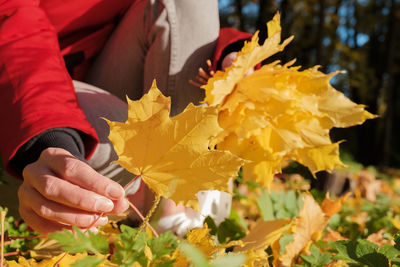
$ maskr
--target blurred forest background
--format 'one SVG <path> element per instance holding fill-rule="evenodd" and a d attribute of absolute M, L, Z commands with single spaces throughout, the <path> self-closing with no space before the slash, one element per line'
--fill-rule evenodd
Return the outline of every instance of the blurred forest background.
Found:
<path fill-rule="evenodd" d="M 365 165 L 400 167 L 400 6 L 400 0 L 260 0 L 220 0 L 219 4 L 221 23 L 221 27 L 232 27 L 252 33 L 260 29 L 260 43 L 267 37 L 266 22 L 270 20 L 278 10 L 281 14 L 281 21 L 283 32 L 283 39 L 295 35 L 294 41 L 271 60 L 280 59 L 283 63 L 297 57 L 296 64 L 307 68 L 320 64 L 322 72 L 330 72 L 338 70 L 345 70 L 346 74 L 340 74 L 332 79 L 331 83 L 353 101 L 366 105 L 369 112 L 380 115 L 379 119 L 370 120 L 362 125 L 346 129 L 334 129 L 331 136 L 334 141 L 346 139 L 341 145 L 342 152 L 350 153 L 355 159 Z"/>

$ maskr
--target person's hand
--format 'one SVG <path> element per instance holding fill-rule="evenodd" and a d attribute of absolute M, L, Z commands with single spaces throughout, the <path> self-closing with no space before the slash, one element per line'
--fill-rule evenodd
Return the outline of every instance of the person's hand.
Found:
<path fill-rule="evenodd" d="M 195 81 L 189 79 L 189 83 L 197 87 L 201 87 L 207 83 L 208 79 L 212 77 L 215 74 L 214 71 L 210 70 L 211 68 L 211 61 L 207 59 L 207 63 L 209 70 L 210 71 L 205 71 L 203 68 L 199 68 L 198 73 L 198 74 Z M 237 56 L 238 52 L 231 52 L 225 56 L 221 63 L 221 67 L 223 71 L 232 65 Z M 254 68 L 248 71 L 245 75 L 246 76 L 254 72 Z"/>
<path fill-rule="evenodd" d="M 198 71 L 198 75 L 196 76 L 196 80 L 189 80 L 189 83 L 195 86 L 200 88 L 207 83 L 208 79 L 212 77 L 215 74 L 214 71 L 210 70 L 212 65 L 211 61 L 209 60 L 206 61 L 209 71 L 205 71 L 201 66 Z"/>
<path fill-rule="evenodd" d="M 30 227 L 42 234 L 46 234 L 76 225 L 81 228 L 86 228 L 91 227 L 94 221 L 99 220 L 92 226 L 94 227 L 103 225 L 107 223 L 107 216 L 98 218 L 100 214 L 124 212 L 129 206 L 124 196 L 124 190 L 119 184 L 99 174 L 88 165 L 73 156 L 66 150 L 59 148 L 47 148 L 41 154 L 40 158 L 35 162 L 26 166 L 23 171 L 24 182 L 20 187 L 18 191 L 19 203 L 19 211 L 21 216 Z"/>

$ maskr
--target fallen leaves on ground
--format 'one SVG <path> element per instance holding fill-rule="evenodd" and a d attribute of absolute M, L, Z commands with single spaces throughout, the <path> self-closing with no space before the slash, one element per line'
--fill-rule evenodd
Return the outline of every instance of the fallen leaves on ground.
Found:
<path fill-rule="evenodd" d="M 246 251 L 250 250 L 257 251 L 261 250 L 261 251 L 265 250 L 269 246 L 281 237 L 284 232 L 288 231 L 291 226 L 290 224 L 290 220 L 286 219 L 280 219 L 273 221 L 264 221 L 260 220 L 250 231 L 242 240 L 244 243 L 244 247 L 237 246 L 234 250 L 238 252 L 241 251 Z"/>
<path fill-rule="evenodd" d="M 293 261 L 303 250 L 307 250 L 311 243 L 320 239 L 330 218 L 341 210 L 341 204 L 342 198 L 335 201 L 331 200 L 327 194 L 321 206 L 318 204 L 310 194 L 305 194 L 302 200 L 303 206 L 298 216 L 291 223 L 288 233 L 292 234 L 292 241 L 287 244 L 284 250 L 285 252 L 282 254 L 275 249 L 274 254 L 276 257 L 274 261 L 274 266 L 292 266 Z M 275 246 L 280 252 L 280 247 L 277 243 Z M 275 243 L 280 242 L 277 239 Z"/>
<path fill-rule="evenodd" d="M 66 254 L 66 256 L 63 252 L 63 254 L 59 254 L 59 255 L 49 259 L 45 259 L 41 261 L 37 261 L 34 259 L 25 259 L 24 257 L 20 257 L 18 258 L 18 262 L 16 261 L 9 261 L 7 262 L 9 267 L 53 267 L 57 262 L 59 267 L 68 267 L 70 266 L 78 260 L 86 258 L 88 256 L 87 253 L 79 253 L 74 255 Z M 102 267 L 110 266 L 117 266 L 110 263 L 105 263 L 101 265 L 98 266 Z"/>
<path fill-rule="evenodd" d="M 278 258 L 276 262 L 277 266 L 291 266 L 293 260 L 302 250 L 308 246 L 310 242 L 319 238 L 321 234 L 324 229 L 327 222 L 325 216 L 320 207 L 310 195 L 306 195 L 303 199 L 303 207 L 298 217 L 294 219 L 294 221 L 292 225 L 293 241 L 287 245 L 285 249 L 285 253 Z"/>

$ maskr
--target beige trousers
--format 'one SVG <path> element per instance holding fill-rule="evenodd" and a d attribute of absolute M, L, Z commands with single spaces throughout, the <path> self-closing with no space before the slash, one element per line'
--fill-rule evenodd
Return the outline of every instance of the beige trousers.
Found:
<path fill-rule="evenodd" d="M 150 88 L 153 78 L 157 80 L 158 86 L 163 93 L 172 98 L 172 115 L 179 113 L 191 102 L 197 103 L 204 98 L 204 91 L 189 84 L 187 80 L 195 78 L 199 67 L 205 67 L 206 60 L 212 58 L 219 30 L 218 4 L 216 0 L 138 0 L 131 7 L 107 43 L 104 49 L 95 62 L 85 81 L 107 91 L 123 100 L 127 94 L 131 99 L 138 99 Z"/>

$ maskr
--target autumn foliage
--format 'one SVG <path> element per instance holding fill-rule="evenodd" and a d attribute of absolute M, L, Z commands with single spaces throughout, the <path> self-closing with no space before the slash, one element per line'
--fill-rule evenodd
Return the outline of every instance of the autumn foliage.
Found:
<path fill-rule="evenodd" d="M 118 163 L 136 176 L 140 176 L 157 197 L 169 198 L 181 204 L 196 208 L 196 193 L 201 190 L 217 190 L 230 192 L 227 186 L 229 179 L 236 178 L 233 209 L 229 218 L 218 226 L 210 218 L 206 218 L 204 227 L 191 230 L 184 239 L 179 239 L 169 233 L 154 237 L 151 232 L 119 225 L 115 222 L 102 229 L 100 235 L 86 234 L 76 228 L 75 235 L 67 231 L 51 235 L 67 253 L 53 258 L 60 246 L 49 245 L 51 258 L 42 260 L 20 258 L 16 261 L 8 261 L 9 266 L 51 266 L 55 264 L 81 266 L 187 266 L 192 263 L 197 266 L 292 266 L 296 264 L 307 266 L 340 266 L 349 262 L 369 265 L 371 261 L 363 258 L 365 250 L 385 258 L 388 264 L 400 257 L 400 251 L 395 240 L 383 252 L 366 241 L 350 241 L 347 233 L 339 231 L 340 226 L 334 227 L 333 220 L 341 220 L 347 216 L 341 209 L 345 205 L 361 209 L 362 201 L 361 182 L 357 187 L 355 198 L 346 195 L 332 200 L 328 195 L 319 195 L 315 192 L 308 192 L 307 182 L 302 178 L 291 181 L 291 176 L 285 175 L 286 182 L 280 185 L 282 190 L 277 190 L 281 179 L 273 179 L 276 174 L 281 173 L 283 168 L 295 160 L 307 167 L 313 174 L 322 170 L 332 170 L 344 165 L 339 158 L 339 142 L 332 144 L 328 132 L 334 127 L 347 127 L 359 124 L 375 116 L 364 110 L 364 106 L 353 103 L 329 84 L 330 79 L 339 73 L 323 74 L 317 67 L 303 70 L 292 61 L 281 65 L 279 61 L 265 65 L 247 75 L 258 63 L 283 50 L 293 37 L 281 42 L 280 17 L 278 13 L 268 24 L 268 39 L 259 46 L 257 33 L 242 49 L 232 66 L 225 71 L 216 72 L 204 87 L 206 94 L 204 101 L 208 106 L 195 106 L 191 103 L 180 115 L 170 118 L 170 99 L 162 95 L 154 83 L 149 92 L 136 102 L 128 99 L 129 109 L 128 119 L 125 123 L 108 121 L 110 128 L 110 138 L 119 157 Z M 351 246 L 360 248 L 361 252 L 349 253 Z M 41 250 L 37 247 L 30 251 L 37 253 Z M 397 217 L 392 215 L 393 223 Z"/>

